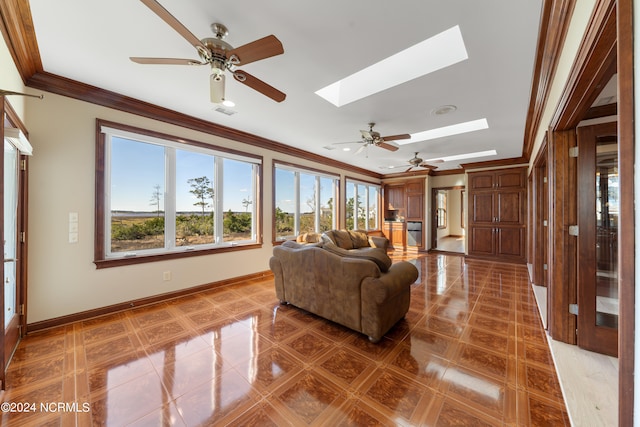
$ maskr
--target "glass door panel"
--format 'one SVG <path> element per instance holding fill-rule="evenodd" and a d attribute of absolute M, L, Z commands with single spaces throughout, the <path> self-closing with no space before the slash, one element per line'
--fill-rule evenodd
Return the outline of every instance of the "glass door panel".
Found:
<path fill-rule="evenodd" d="M 617 233 L 618 227 L 619 198 L 617 141 L 609 142 L 605 141 L 597 143 L 596 152 L 595 188 L 596 194 L 596 311 L 596 325 L 614 328 L 618 327 L 618 253 L 617 249 L 618 243 Z"/>
<path fill-rule="evenodd" d="M 578 222 L 578 275 L 577 298 L 578 305 L 577 328 L 577 343 L 581 348 L 617 357 L 618 347 L 618 234 L 620 194 L 618 176 L 618 160 L 617 125 L 613 122 L 577 128 L 579 153 L 577 162 L 578 206 L 577 218 Z"/>
<path fill-rule="evenodd" d="M 4 282 L 4 322 L 5 328 L 10 324 L 17 312 L 16 305 L 17 294 L 16 289 L 17 237 L 17 213 L 18 191 L 18 150 L 6 140 L 4 143 Z"/>

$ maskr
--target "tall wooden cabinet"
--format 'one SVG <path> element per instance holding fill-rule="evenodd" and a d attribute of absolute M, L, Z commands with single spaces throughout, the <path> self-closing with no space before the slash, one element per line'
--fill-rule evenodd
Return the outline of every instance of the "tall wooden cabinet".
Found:
<path fill-rule="evenodd" d="M 468 255 L 472 256 L 496 259 L 515 262 L 526 262 L 526 256 L 526 168 L 512 168 L 489 171 L 473 172 L 468 174 Z"/>
<path fill-rule="evenodd" d="M 416 182 L 407 182 L 405 186 L 406 202 L 406 221 L 423 221 L 424 203 L 424 181 L 418 181 Z"/>

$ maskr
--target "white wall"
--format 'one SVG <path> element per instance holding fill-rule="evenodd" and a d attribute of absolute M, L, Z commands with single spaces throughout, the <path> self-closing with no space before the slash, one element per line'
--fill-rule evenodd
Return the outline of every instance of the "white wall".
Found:
<path fill-rule="evenodd" d="M 272 206 L 272 158 L 285 160 L 293 163 L 315 167 L 315 163 L 175 126 L 52 94 L 46 94 L 44 100 L 29 99 L 26 104 L 28 129 L 35 154 L 29 164 L 29 254 L 28 323 L 44 320 L 114 304 L 268 270 L 268 261 L 272 252 L 271 236 Z M 230 252 L 97 270 L 94 264 L 95 124 L 96 118 L 122 123 L 264 156 L 263 171 L 263 234 L 264 244 L 261 249 Z M 68 214 L 77 211 L 79 218 L 79 242 L 68 243 Z M 163 271 L 172 271 L 172 281 L 162 281 Z M 328 170 L 340 174 L 340 170 Z M 350 171 L 349 176 L 358 176 Z M 361 177 L 369 181 L 371 177 Z"/>

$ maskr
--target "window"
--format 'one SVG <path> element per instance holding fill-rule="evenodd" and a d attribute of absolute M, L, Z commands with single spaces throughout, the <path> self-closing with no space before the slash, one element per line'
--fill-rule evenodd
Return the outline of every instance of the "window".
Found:
<path fill-rule="evenodd" d="M 346 223 L 347 229 L 375 230 L 379 229 L 379 208 L 380 185 L 369 184 L 347 179 L 346 184 Z"/>
<path fill-rule="evenodd" d="M 339 179 L 338 177 L 300 168 L 295 166 L 276 163 L 274 169 L 274 196 L 275 200 L 274 207 L 275 240 L 279 241 L 289 239 L 306 232 L 322 232 L 336 228 L 336 208 L 335 203 Z"/>
<path fill-rule="evenodd" d="M 436 194 L 436 204 L 437 212 L 436 210 L 437 222 L 437 227 L 442 229 L 447 227 L 447 190 L 438 190 Z"/>
<path fill-rule="evenodd" d="M 180 140 L 164 135 L 153 134 L 112 124 L 107 125 L 99 121 L 101 132 L 97 148 L 104 156 L 98 156 L 97 171 L 105 171 L 98 177 L 96 235 L 96 263 L 108 261 L 142 259 L 149 261 L 151 256 L 201 253 L 207 251 L 258 244 L 257 219 L 258 182 L 261 166 L 261 158 L 235 152 L 230 152 L 205 144 Z"/>
<path fill-rule="evenodd" d="M 465 208 L 464 210 L 465 202 L 465 190 L 461 190 L 461 197 L 460 201 L 461 211 L 461 228 L 464 229 L 465 227 L 466 220 L 465 215 Z"/>

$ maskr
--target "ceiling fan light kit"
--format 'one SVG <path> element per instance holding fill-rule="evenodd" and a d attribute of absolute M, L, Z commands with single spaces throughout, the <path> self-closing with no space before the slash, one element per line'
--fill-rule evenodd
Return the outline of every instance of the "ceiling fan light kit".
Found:
<path fill-rule="evenodd" d="M 438 167 L 428 164 L 424 163 L 424 161 L 422 158 L 418 157 L 419 152 L 415 152 L 414 157 L 407 162 L 411 165 L 405 172 L 408 172 L 415 168 L 420 168 L 432 170 L 436 169 Z"/>
<path fill-rule="evenodd" d="M 202 62 L 190 59 L 130 57 L 131 61 L 142 64 L 193 65 L 205 65 L 209 64 L 211 68 L 210 87 L 211 103 L 221 103 L 225 101 L 224 94 L 225 74 L 227 70 L 233 75 L 235 80 L 261 93 L 277 102 L 283 102 L 287 95 L 261 80 L 241 70 L 236 70 L 237 66 L 244 65 L 284 53 L 282 43 L 272 34 L 234 49 L 230 44 L 223 40 L 228 34 L 227 27 L 219 23 L 211 23 L 211 29 L 215 36 L 200 40 L 194 35 L 179 21 L 155 0 L 139 0 L 144 4 L 177 32 L 197 50 Z"/>
<path fill-rule="evenodd" d="M 408 139 L 412 136 L 408 134 L 402 134 L 382 137 L 379 132 L 373 130 L 375 123 L 368 123 L 369 130 L 360 130 L 362 141 L 358 141 L 339 143 L 333 144 L 335 145 L 362 143 L 361 147 L 353 154 L 358 154 L 364 150 L 369 146 L 372 145 L 391 151 L 396 151 L 400 148 L 395 145 L 393 141 L 403 139 Z M 348 149 L 343 151 L 349 151 Z"/>

